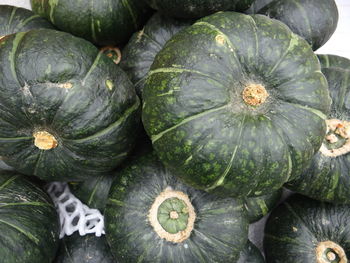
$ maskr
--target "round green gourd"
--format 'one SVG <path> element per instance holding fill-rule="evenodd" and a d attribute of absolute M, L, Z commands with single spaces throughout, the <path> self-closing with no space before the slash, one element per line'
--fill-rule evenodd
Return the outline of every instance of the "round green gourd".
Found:
<path fill-rule="evenodd" d="M 335 55 L 327 55 L 319 54 L 318 57 L 322 68 L 339 68 L 347 70 L 350 70 L 350 60 L 347 58 Z"/>
<path fill-rule="evenodd" d="M 135 160 L 119 173 L 112 185 L 105 213 L 106 236 L 112 251 L 118 262 L 179 262 L 235 262 L 247 241 L 248 225 L 242 202 L 229 198 L 222 199 L 189 187 L 176 179 L 158 160 L 154 154 L 148 154 Z"/>
<path fill-rule="evenodd" d="M 238 261 L 236 262 L 239 263 L 264 263 L 265 261 L 259 249 L 252 243 L 248 240 L 247 244 L 246 245 L 242 251 L 240 252 L 240 256 Z"/>
<path fill-rule="evenodd" d="M 106 240 L 105 236 L 97 237 L 92 234 L 81 236 L 77 233 L 76 233 L 71 236 L 66 236 L 62 239 L 61 246 L 56 259 L 54 263 L 116 263 L 111 253 L 110 248 Z"/>
<path fill-rule="evenodd" d="M 206 16 L 214 13 L 218 11 L 224 11 L 228 10 L 237 11 L 244 11 L 250 7 L 254 0 L 222 0 L 220 1 L 214 0 L 154 0 L 146 0 L 147 3 L 153 8 L 157 10 L 165 15 L 170 17 L 181 18 L 198 18 Z"/>
<path fill-rule="evenodd" d="M 8 35 L 19 32 L 22 32 L 34 29 L 41 28 L 45 28 L 52 29 L 53 27 L 48 21 L 42 18 L 35 14 L 30 10 L 14 6 L 6 5 L 0 5 L 0 39 L 5 36 Z"/>
<path fill-rule="evenodd" d="M 150 70 L 143 93 L 143 124 L 160 159 L 182 179 L 193 187 L 226 196 L 264 195 L 279 189 L 288 179 L 304 170 L 314 154 L 320 147 L 326 131 L 324 120 L 329 110 L 330 102 L 326 79 L 320 71 L 319 61 L 306 41 L 291 32 L 284 24 L 261 15 L 246 15 L 233 12 L 221 12 L 202 19 L 182 30 L 172 38 L 158 54 Z"/>
<path fill-rule="evenodd" d="M 281 198 L 282 193 L 282 189 L 273 192 L 266 195 L 255 197 L 248 197 L 244 198 L 245 207 L 247 211 L 249 223 L 253 223 L 259 220 L 270 212 L 278 202 Z"/>
<path fill-rule="evenodd" d="M 326 64 L 322 64 L 322 71 L 328 80 L 332 103 L 331 111 L 327 119 L 328 132 L 320 149 L 313 158 L 309 167 L 297 177 L 290 181 L 286 186 L 290 189 L 308 196 L 314 199 L 336 203 L 343 203 L 350 204 L 350 176 L 349 172 L 350 162 L 350 76 L 350 70 L 342 69 L 342 66 L 350 63 L 346 58 L 338 59 L 335 57 L 331 57 Z"/>
<path fill-rule="evenodd" d="M 37 176 L 45 180 L 84 180 L 90 176 L 110 171 L 126 158 L 133 145 L 139 125 L 140 104 L 132 85 L 123 71 L 88 42 L 67 33 L 45 29 L 40 29 L 8 36 L 0 42 L 0 72 L 5 72 L 0 77 L 0 155 L 6 163 L 22 173 Z"/>
<path fill-rule="evenodd" d="M 295 195 L 290 198 L 273 211 L 267 222 L 265 229 L 264 244 L 264 248 L 267 262 L 276 263 L 347 263 L 350 257 L 350 245 L 348 241 L 350 240 L 350 206 L 346 205 L 335 205 L 327 203 L 322 203 L 299 195 Z"/>
<path fill-rule="evenodd" d="M 150 19 L 141 31 L 135 33 L 124 48 L 122 52 L 122 59 L 120 65 L 122 69 L 126 72 L 131 80 L 135 85 L 137 94 L 141 97 L 146 76 L 157 54 L 163 47 L 168 40 L 175 34 L 182 29 L 190 25 L 190 21 L 181 21 L 166 17 L 156 12 Z"/>
<path fill-rule="evenodd" d="M 68 0 L 31 0 L 32 10 L 36 13 L 52 22 L 55 26 L 61 30 L 86 39 L 98 45 L 114 45 L 126 43 L 133 32 L 137 31 L 148 18 L 149 9 L 143 1 L 137 0 L 105 0 L 101 1 L 85 0 L 74 1 Z"/>
<path fill-rule="evenodd" d="M 37 186 L 20 175 L 16 173 L 2 171 L 0 174 L 0 254 L 2 263 L 13 263 L 17 262 L 26 263 L 43 263 L 52 262 L 56 254 L 59 242 L 58 238 L 59 226 L 56 211 L 50 199 L 46 193 Z"/>
<path fill-rule="evenodd" d="M 256 0 L 250 10 L 250 12 L 262 14 L 281 21 L 285 23 L 292 31 L 302 37 L 316 50 L 325 44 L 330 38 L 336 30 L 339 16 L 337 6 L 334 0 L 260 0 Z"/>

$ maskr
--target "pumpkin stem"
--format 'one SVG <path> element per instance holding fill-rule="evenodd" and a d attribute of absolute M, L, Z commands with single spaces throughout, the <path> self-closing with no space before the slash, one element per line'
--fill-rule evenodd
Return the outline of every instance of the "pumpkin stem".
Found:
<path fill-rule="evenodd" d="M 157 196 L 149 211 L 148 217 L 149 221 L 153 228 L 160 238 L 162 238 L 170 242 L 176 243 L 180 243 L 184 241 L 189 238 L 193 229 L 196 216 L 194 209 L 188 197 L 185 193 L 178 191 L 173 190 L 169 187 L 162 192 Z"/>
<path fill-rule="evenodd" d="M 323 241 L 325 242 L 320 242 L 316 248 L 316 253 L 317 263 L 347 263 L 348 261 L 345 253 L 343 248 L 334 242 L 330 241 Z"/>
<path fill-rule="evenodd" d="M 330 119 L 326 120 L 327 130 L 327 134 L 325 140 L 320 149 L 320 152 L 324 155 L 328 157 L 337 157 L 346 154 L 350 152 L 350 122 L 336 119 Z"/>
<path fill-rule="evenodd" d="M 260 84 L 250 84 L 244 88 L 242 96 L 245 103 L 251 106 L 258 106 L 264 103 L 268 97 L 269 95 L 264 86 Z"/>
<path fill-rule="evenodd" d="M 112 46 L 107 46 L 100 49 L 106 56 L 112 59 L 115 64 L 119 64 L 121 60 L 122 55 L 120 49 L 116 47 Z"/>
<path fill-rule="evenodd" d="M 49 150 L 54 148 L 57 147 L 58 143 L 55 137 L 51 134 L 45 131 L 38 131 L 33 134 L 33 136 L 35 139 L 33 144 L 41 150 Z"/>

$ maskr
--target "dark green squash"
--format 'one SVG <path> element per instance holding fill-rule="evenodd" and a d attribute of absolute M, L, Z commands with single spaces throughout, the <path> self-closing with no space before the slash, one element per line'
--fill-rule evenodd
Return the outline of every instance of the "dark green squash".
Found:
<path fill-rule="evenodd" d="M 323 203 L 295 194 L 273 211 L 267 222 L 265 229 L 264 246 L 266 261 L 272 263 L 347 263 L 350 258 L 350 205 L 335 205 L 327 203 Z"/>
<path fill-rule="evenodd" d="M 165 44 L 172 36 L 185 27 L 190 25 L 190 22 L 182 21 L 177 20 L 163 16 L 157 12 L 147 23 L 141 31 L 135 33 L 124 48 L 122 52 L 122 59 L 120 65 L 122 69 L 126 72 L 133 83 L 135 84 L 136 91 L 140 97 L 141 96 L 146 76 L 158 52 L 162 49 Z"/>
<path fill-rule="evenodd" d="M 315 152 L 319 149 L 326 131 L 324 120 L 330 108 L 330 99 L 326 79 L 320 71 L 319 61 L 306 41 L 291 32 L 289 28 L 280 22 L 261 15 L 246 15 L 233 12 L 220 12 L 200 20 L 176 34 L 158 54 L 150 70 L 143 93 L 143 123 L 146 131 L 150 137 L 156 152 L 165 165 L 191 186 L 210 192 L 226 196 L 257 196 L 267 194 L 279 189 L 292 176 L 298 174 L 306 168 Z"/>
<path fill-rule="evenodd" d="M 100 1 L 84 0 L 75 1 L 69 0 L 31 0 L 32 9 L 37 14 L 48 19 L 59 29 L 73 34 L 86 39 L 98 45 L 116 45 L 126 43 L 133 32 L 137 31 L 143 24 L 147 20 L 150 10 L 144 2 L 139 0 L 98 0 Z"/>
<path fill-rule="evenodd" d="M 337 6 L 334 0 L 256 0 L 250 10 L 250 12 L 262 14 L 281 21 L 285 23 L 292 31 L 302 37 L 316 50 L 325 44 L 330 38 L 336 30 L 339 16 Z"/>
<path fill-rule="evenodd" d="M 90 43 L 67 33 L 45 29 L 40 29 L 8 36 L 0 42 L 0 72 L 5 73 L 0 75 L 0 155 L 6 163 L 22 173 L 37 176 L 45 180 L 84 180 L 88 177 L 110 171 L 124 160 L 134 145 L 140 122 L 140 102 L 128 77 L 122 70 Z"/>
<path fill-rule="evenodd" d="M 214 13 L 220 11 L 224 11 L 228 10 L 235 11 L 244 11 L 250 7 L 254 0 L 219 0 L 221 1 L 213 0 L 156 0 L 145 0 L 153 8 L 157 10 L 165 15 L 170 17 L 181 18 L 198 18 L 206 16 Z"/>
<path fill-rule="evenodd" d="M 56 259 L 54 263 L 116 263 L 110 251 L 110 248 L 106 240 L 105 236 L 97 237 L 92 234 L 81 236 L 77 233 L 76 233 L 71 236 L 66 236 L 62 239 L 61 246 Z"/>
<path fill-rule="evenodd" d="M 266 195 L 255 197 L 248 197 L 244 198 L 245 207 L 247 211 L 249 223 L 253 223 L 259 220 L 270 212 L 277 204 L 281 198 L 283 190 L 281 189 L 278 190 L 270 193 Z"/>
<path fill-rule="evenodd" d="M 350 60 L 347 58 L 335 55 L 327 55 L 319 54 L 318 57 L 320 61 L 322 69 L 323 68 L 339 68 L 347 70 L 350 70 Z"/>
<path fill-rule="evenodd" d="M 59 242 L 58 238 L 59 230 L 58 217 L 55 209 L 50 199 L 46 193 L 37 186 L 26 179 L 22 176 L 16 173 L 2 171 L 0 174 L 0 254 L 2 263 L 14 263 L 18 262 L 25 263 L 45 263 L 52 262 L 56 254 Z"/>
<path fill-rule="evenodd" d="M 0 39 L 5 36 L 8 35 L 19 32 L 24 32 L 32 29 L 43 28 L 53 29 L 53 26 L 46 20 L 35 14 L 30 10 L 14 6 L 6 5 L 0 5 Z"/>
<path fill-rule="evenodd" d="M 248 241 L 244 249 L 241 251 L 239 259 L 237 262 L 238 263 L 264 263 L 265 261 L 259 249 L 252 243 L 248 240 Z"/>
<path fill-rule="evenodd" d="M 160 162 L 153 154 L 147 154 L 130 163 L 126 168 L 120 171 L 112 185 L 107 206 L 105 212 L 106 237 L 112 251 L 118 262 L 150 262 L 154 263 L 163 262 L 191 263 L 204 262 L 235 262 L 247 241 L 248 229 L 248 223 L 242 201 L 229 198 L 222 199 L 189 187 L 176 179 Z"/>
<path fill-rule="evenodd" d="M 350 64 L 350 61 L 345 58 L 339 59 L 336 57 L 331 57 L 326 64 L 322 64 L 322 71 L 328 80 L 332 103 L 331 111 L 327 119 L 328 131 L 320 150 L 316 154 L 313 158 L 310 166 L 302 173 L 297 177 L 290 181 L 286 186 L 290 189 L 318 200 L 336 203 L 343 203 L 350 204 L 350 132 L 350 70 L 340 68 L 344 65 Z M 325 62 L 328 60 L 320 60 Z"/>

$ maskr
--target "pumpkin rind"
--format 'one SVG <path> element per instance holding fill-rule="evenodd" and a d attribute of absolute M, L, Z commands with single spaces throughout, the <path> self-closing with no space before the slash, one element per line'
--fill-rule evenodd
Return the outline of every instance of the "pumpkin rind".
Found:
<path fill-rule="evenodd" d="M 264 248 L 267 262 L 303 263 L 308 262 L 348 262 L 347 260 L 343 261 L 317 261 L 317 247 L 324 242 L 336 244 L 344 250 L 348 259 L 350 255 L 350 248 L 348 240 L 350 239 L 350 207 L 347 205 L 335 205 L 327 203 L 322 203 L 299 195 L 295 195 L 290 198 L 273 211 L 267 222 L 265 229 Z"/>
<path fill-rule="evenodd" d="M 86 39 L 98 45 L 115 45 L 125 43 L 129 38 L 133 32 L 137 31 L 148 17 L 149 9 L 143 1 L 135 0 L 101 0 L 97 1 L 89 0 L 78 1 L 64 0 L 58 0 L 54 1 L 48 0 L 31 0 L 32 10 L 37 14 L 48 19 L 59 29 L 72 34 Z"/>
<path fill-rule="evenodd" d="M 319 62 L 307 42 L 291 32 L 284 24 L 261 15 L 246 15 L 233 12 L 220 12 L 197 21 L 193 25 L 182 30 L 172 38 L 158 54 L 150 70 L 143 93 L 143 123 L 146 131 L 152 140 L 155 151 L 167 167 L 175 171 L 182 180 L 196 188 L 227 196 L 263 195 L 279 189 L 288 179 L 306 168 L 315 152 L 320 148 L 325 132 L 324 118 L 329 109 L 330 101 L 326 79 L 320 71 Z M 252 83 L 264 85 L 269 95 L 265 103 L 257 107 L 247 105 L 242 98 L 243 89 Z M 304 120 L 308 125 L 300 125 Z"/>
<path fill-rule="evenodd" d="M 264 263 L 265 261 L 260 251 L 253 243 L 248 240 L 248 241 L 244 249 L 241 251 L 239 259 L 237 262 L 238 263 Z"/>
<path fill-rule="evenodd" d="M 347 70 L 350 70 L 350 60 L 347 58 L 335 55 L 329 55 L 319 54 L 317 55 L 320 61 L 322 69 L 323 68 L 339 68 Z"/>
<path fill-rule="evenodd" d="M 132 85 L 123 71 L 109 59 L 100 52 L 90 43 L 67 33 L 45 29 L 41 29 L 12 35 L 0 42 L 0 71 L 5 73 L 0 76 L 0 155 L 6 163 L 22 173 L 37 176 L 45 180 L 84 180 L 90 176 L 110 171 L 124 160 L 132 149 L 139 128 L 140 104 Z M 38 132 L 48 132 L 57 142 L 57 146 L 49 149 L 39 149 L 35 144 L 34 135 Z"/>
<path fill-rule="evenodd" d="M 36 185 L 30 182 L 22 176 L 16 173 L 2 171 L 0 174 L 0 248 L 1 262 L 6 263 L 12 263 L 17 262 L 30 263 L 34 262 L 41 263 L 52 262 L 56 254 L 59 242 L 58 238 L 59 226 L 56 211 L 48 195 Z"/>
<path fill-rule="evenodd" d="M 338 23 L 339 16 L 337 6 L 334 0 L 282 0 L 284 1 L 276 0 L 256 0 L 253 5 L 250 11 L 254 13 L 259 13 L 284 22 L 292 31 L 302 37 L 316 50 L 322 46 L 328 41 L 335 31 Z"/>
<path fill-rule="evenodd" d="M 130 163 L 126 168 L 119 172 L 111 188 L 109 199 L 105 212 L 106 236 L 114 255 L 118 261 L 125 262 L 194 262 L 234 262 L 238 259 L 239 253 L 247 241 L 248 222 L 245 216 L 243 205 L 241 201 L 228 198 L 222 199 L 189 187 L 177 180 L 158 160 L 154 154 L 148 154 Z M 189 237 L 183 241 L 178 243 L 169 242 L 159 237 L 151 225 L 149 217 L 151 207 L 160 193 L 171 189 L 182 193 L 188 196 L 195 210 L 195 217 L 194 227 Z"/>

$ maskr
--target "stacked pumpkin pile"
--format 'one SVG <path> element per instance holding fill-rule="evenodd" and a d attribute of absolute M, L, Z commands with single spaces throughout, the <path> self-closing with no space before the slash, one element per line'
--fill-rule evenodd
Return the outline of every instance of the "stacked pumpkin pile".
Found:
<path fill-rule="evenodd" d="M 278 203 L 283 185 L 318 201 L 297 195 L 285 202 L 272 213 L 266 227 L 265 252 L 267 262 L 347 262 L 350 257 L 350 184 L 348 179 L 350 142 L 350 84 L 350 61 L 344 58 L 322 55 L 318 59 L 314 52 L 328 40 L 335 30 L 339 18 L 334 0 L 237 0 L 233 1 L 157 0 L 104 1 L 32 0 L 32 8 L 36 15 L 27 10 L 6 6 L 0 8 L 0 157 L 17 172 L 3 171 L 0 175 L 0 254 L 5 262 L 264 262 L 263 256 L 248 240 L 248 226 L 268 213 Z M 105 217 L 105 237 L 71 235 L 63 238 L 59 252 L 58 221 L 54 206 L 41 187 L 52 181 L 68 181 L 75 195 L 88 206 L 100 209 Z M 102 48 L 107 45 L 123 46 L 120 66 L 113 63 L 119 60 L 118 48 Z M 144 25 L 152 10 L 158 10 Z"/>

